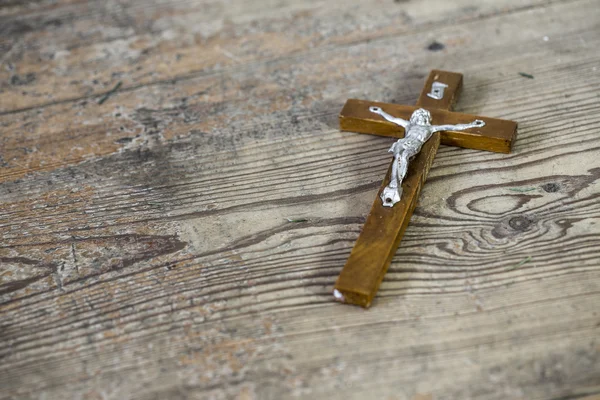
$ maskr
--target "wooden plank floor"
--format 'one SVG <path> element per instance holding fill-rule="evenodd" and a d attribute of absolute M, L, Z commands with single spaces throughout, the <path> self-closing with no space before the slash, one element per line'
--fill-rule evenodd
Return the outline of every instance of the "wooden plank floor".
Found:
<path fill-rule="evenodd" d="M 373 1 L 347 0 L 180 0 L 168 1 L 0 0 L 0 399 L 364 399 L 599 399 L 600 389 L 600 0 Z M 338 131 L 337 116 L 347 97 L 413 104 L 430 68 L 462 72 L 466 78 L 457 111 L 519 121 L 519 135 L 512 155 L 441 147 L 406 235 L 370 311 L 334 303 L 331 288 L 355 241 L 389 163 L 391 139 Z"/>

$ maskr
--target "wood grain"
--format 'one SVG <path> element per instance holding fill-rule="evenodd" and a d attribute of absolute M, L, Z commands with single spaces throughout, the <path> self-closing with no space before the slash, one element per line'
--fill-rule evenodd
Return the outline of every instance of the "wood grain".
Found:
<path fill-rule="evenodd" d="M 0 135 L 0 399 L 11 399 L 356 398 L 435 399 L 578 399 L 600 395 L 599 315 L 600 289 L 600 184 L 597 97 L 600 40 L 596 0 L 544 1 L 443 1 L 373 3 L 354 1 L 137 1 L 0 1 L 2 61 Z M 338 305 L 331 300 L 331 288 L 358 235 L 390 161 L 386 151 L 394 139 L 338 131 L 337 115 L 347 98 L 366 98 L 388 103 L 413 104 L 430 68 L 461 71 L 467 77 L 457 111 L 519 121 L 519 137 L 510 155 L 440 146 L 409 227 L 370 311 Z M 124 85 L 101 105 L 96 101 L 120 80 Z"/>
<path fill-rule="evenodd" d="M 432 9 L 409 3 L 395 5 L 390 9 L 356 2 L 313 0 L 303 2 L 267 0 L 257 3 L 237 0 L 230 3 L 180 0 L 168 2 L 158 0 L 111 3 L 96 1 L 64 0 L 26 2 L 21 6 L 11 3 L 0 16 L 0 48 L 5 52 L 1 62 L 9 68 L 0 69 L 0 90 L 8 95 L 0 97 L 0 112 L 7 112 L 63 102 L 97 98 L 113 88 L 118 81 L 123 81 L 122 91 L 193 77 L 209 77 L 225 70 L 243 71 L 250 67 L 304 54 L 340 49 L 362 41 L 410 34 L 428 29 L 443 21 L 452 20 L 456 23 L 474 22 L 485 16 L 509 15 L 514 12 L 545 3 L 541 0 L 529 0 L 516 4 L 507 0 L 497 2 L 487 1 L 476 7 L 466 0 L 450 5 L 439 4 Z M 339 14 L 340 7 L 345 7 L 347 14 Z"/>

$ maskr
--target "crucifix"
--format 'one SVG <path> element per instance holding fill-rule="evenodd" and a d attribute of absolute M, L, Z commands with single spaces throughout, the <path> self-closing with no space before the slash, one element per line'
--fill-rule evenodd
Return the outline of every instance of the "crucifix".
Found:
<path fill-rule="evenodd" d="M 339 116 L 341 130 L 400 138 L 389 150 L 394 157 L 362 230 L 341 273 L 334 286 L 334 297 L 339 301 L 364 307 L 369 307 L 399 245 L 417 203 L 418 197 L 440 144 L 503 153 L 509 153 L 516 138 L 517 122 L 469 115 L 451 111 L 462 85 L 462 74 L 438 70 L 432 70 L 427 80 L 415 107 L 350 99 L 346 103 Z"/>

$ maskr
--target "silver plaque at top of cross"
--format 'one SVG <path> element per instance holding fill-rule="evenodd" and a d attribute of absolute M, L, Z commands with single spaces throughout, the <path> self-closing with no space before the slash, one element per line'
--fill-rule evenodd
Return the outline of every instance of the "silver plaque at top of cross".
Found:
<path fill-rule="evenodd" d="M 435 99 L 440 100 L 443 98 L 445 89 L 449 86 L 448 85 L 437 81 L 434 81 L 432 85 L 431 92 L 427 93 L 427 96 Z"/>

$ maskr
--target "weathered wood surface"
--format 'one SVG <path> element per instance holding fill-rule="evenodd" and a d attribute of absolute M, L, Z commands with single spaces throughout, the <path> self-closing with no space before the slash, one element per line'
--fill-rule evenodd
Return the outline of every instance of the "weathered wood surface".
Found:
<path fill-rule="evenodd" d="M 394 1 L 375 3 L 356 1 L 161 1 L 5 0 L 0 2 L 0 202 L 0 294 L 0 397 L 25 399 L 222 398 L 576 399 L 598 395 L 600 391 L 600 164 L 599 1 Z M 356 239 L 390 160 L 386 151 L 393 139 L 337 131 L 337 116 L 347 98 L 364 98 L 410 105 L 420 92 L 426 72 L 433 68 L 464 72 L 466 82 L 457 111 L 519 121 L 519 137 L 510 156 L 441 146 L 413 217 L 372 309 L 366 311 L 332 302 L 331 288 Z M 120 81 L 123 85 L 100 105 L 97 101 Z"/>

